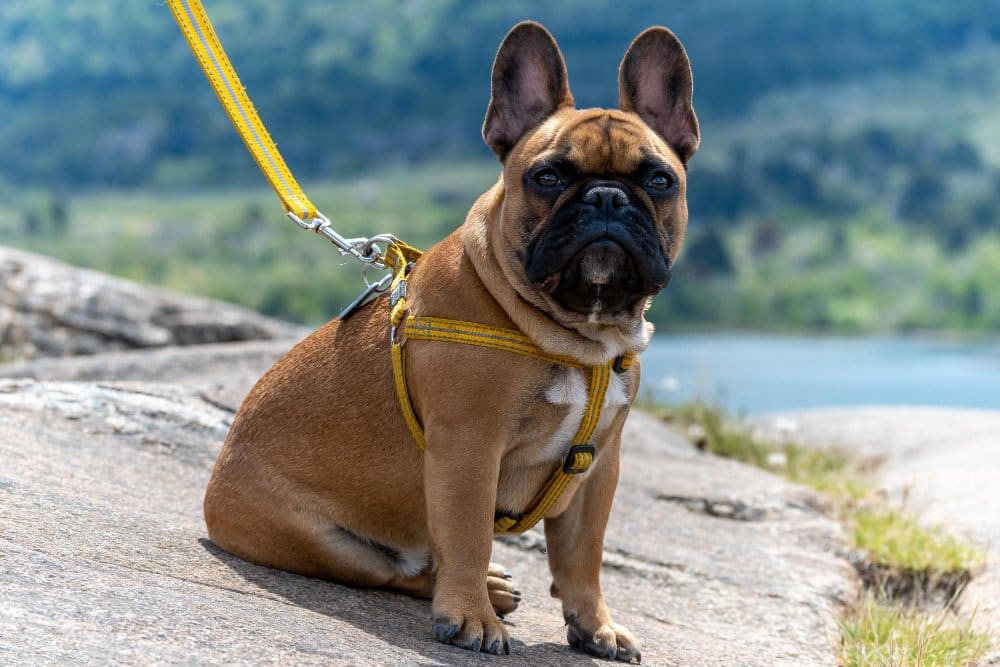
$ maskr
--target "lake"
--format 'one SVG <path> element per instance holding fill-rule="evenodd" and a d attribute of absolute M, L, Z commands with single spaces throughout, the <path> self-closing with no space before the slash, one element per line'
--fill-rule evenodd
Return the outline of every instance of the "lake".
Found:
<path fill-rule="evenodd" d="M 743 334 L 711 334 L 703 335 L 657 335 L 643 357 L 643 394 L 674 402 L 696 397 L 718 403 L 734 412 L 748 414 L 823 406 L 866 405 L 932 405 L 989 408 L 1000 408 L 1000 342 L 953 343 L 911 338 L 878 337 L 864 338 L 810 337 Z"/>

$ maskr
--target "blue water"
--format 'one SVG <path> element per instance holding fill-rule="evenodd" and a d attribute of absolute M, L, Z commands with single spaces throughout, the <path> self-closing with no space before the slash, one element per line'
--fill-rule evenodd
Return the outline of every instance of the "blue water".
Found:
<path fill-rule="evenodd" d="M 676 402 L 694 397 L 717 402 L 735 412 L 750 414 L 772 411 L 824 406 L 865 405 L 929 405 L 1000 408 L 1000 342 L 953 343 L 904 338 L 841 338 L 725 334 L 657 336 L 642 357 L 644 394 Z"/>

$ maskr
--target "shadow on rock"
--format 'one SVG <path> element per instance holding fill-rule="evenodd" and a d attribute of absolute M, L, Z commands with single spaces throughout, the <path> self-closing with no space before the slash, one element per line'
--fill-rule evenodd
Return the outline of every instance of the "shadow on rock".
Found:
<path fill-rule="evenodd" d="M 353 626 L 365 634 L 403 649 L 418 652 L 429 660 L 427 664 L 442 665 L 495 664 L 496 657 L 472 652 L 438 643 L 430 637 L 431 614 L 429 602 L 390 592 L 372 589 L 357 589 L 327 581 L 253 564 L 226 552 L 206 538 L 199 538 L 199 542 L 205 550 L 248 582 L 277 596 L 290 603 L 313 612 L 336 618 Z M 358 644 L 359 661 L 374 657 L 365 653 L 372 648 L 370 640 Z M 512 645 L 523 657 L 524 645 L 512 639 Z"/>

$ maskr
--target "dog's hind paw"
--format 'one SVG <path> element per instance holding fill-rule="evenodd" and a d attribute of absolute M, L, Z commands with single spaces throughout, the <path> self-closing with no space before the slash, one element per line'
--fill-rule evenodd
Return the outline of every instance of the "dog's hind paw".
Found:
<path fill-rule="evenodd" d="M 522 593 L 512 581 L 512 575 L 501 566 L 492 562 L 489 567 L 487 579 L 487 586 L 490 602 L 497 614 L 502 617 L 512 612 L 518 607 Z"/>

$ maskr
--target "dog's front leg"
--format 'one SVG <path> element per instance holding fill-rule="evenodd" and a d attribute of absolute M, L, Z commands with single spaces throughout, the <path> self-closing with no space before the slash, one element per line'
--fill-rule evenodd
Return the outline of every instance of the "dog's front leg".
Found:
<path fill-rule="evenodd" d="M 553 575 L 553 595 L 561 597 L 569 644 L 595 656 L 627 662 L 642 660 L 638 644 L 627 629 L 613 622 L 604 601 L 600 581 L 604 534 L 618 478 L 619 467 L 617 435 L 615 440 L 599 458 L 567 509 L 560 516 L 544 521 L 549 564 Z"/>
<path fill-rule="evenodd" d="M 436 572 L 432 609 L 434 635 L 438 640 L 474 651 L 482 650 L 490 653 L 509 652 L 508 634 L 493 607 L 488 594 L 487 581 L 491 553 L 501 444 L 490 442 L 497 436 L 485 437 L 482 430 L 470 424 L 464 428 L 435 433 L 429 430 L 424 473 L 428 523 Z"/>

